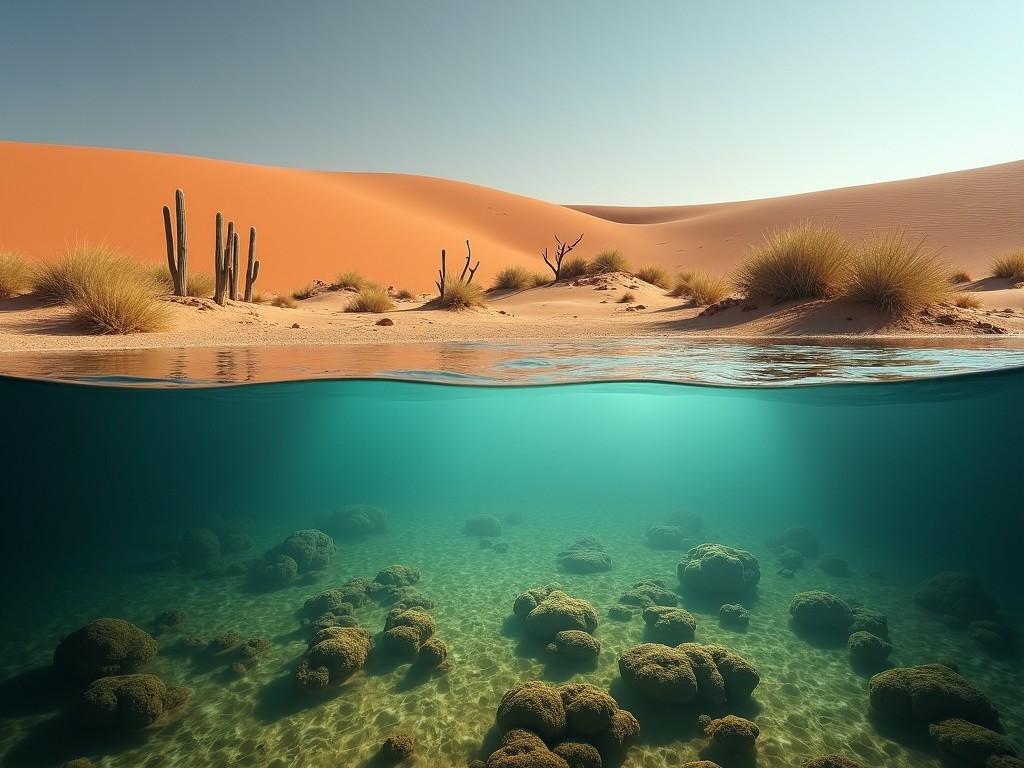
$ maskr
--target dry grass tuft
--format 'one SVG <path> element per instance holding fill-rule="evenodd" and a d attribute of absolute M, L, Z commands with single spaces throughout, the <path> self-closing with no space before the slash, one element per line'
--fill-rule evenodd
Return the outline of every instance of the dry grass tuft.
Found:
<path fill-rule="evenodd" d="M 386 290 L 378 287 L 366 286 L 361 289 L 357 295 L 353 297 L 345 308 L 345 312 L 383 313 L 392 310 L 396 306 Z"/>
<path fill-rule="evenodd" d="M 950 298 L 951 293 L 949 269 L 938 257 L 938 253 L 925 247 L 924 241 L 909 242 L 902 231 L 881 236 L 865 244 L 854 264 L 846 295 L 851 299 L 871 304 L 880 310 L 897 317 L 905 316 Z"/>
<path fill-rule="evenodd" d="M 443 297 L 439 298 L 438 305 L 442 308 L 452 310 L 460 310 L 486 306 L 486 301 L 483 290 L 476 284 L 466 282 L 449 277 L 445 285 L 445 292 Z"/>
<path fill-rule="evenodd" d="M 587 260 L 582 256 L 567 256 L 562 263 L 559 274 L 559 280 L 572 280 L 583 276 L 587 274 L 589 270 L 589 266 Z"/>
<path fill-rule="evenodd" d="M 629 272 L 630 268 L 629 263 L 621 252 L 617 250 L 605 250 L 600 253 L 589 262 L 587 269 L 588 274 L 603 274 L 615 272 Z"/>
<path fill-rule="evenodd" d="M 992 263 L 991 269 L 993 277 L 1016 281 L 1024 281 L 1024 247 L 1004 256 L 996 258 Z"/>
<path fill-rule="evenodd" d="M 531 276 L 532 287 L 541 287 L 549 285 L 553 282 L 553 275 L 551 274 L 540 272 L 534 272 Z"/>
<path fill-rule="evenodd" d="M 7 298 L 28 292 L 32 289 L 34 272 L 25 259 L 20 253 L 13 251 L 0 251 L 0 298 Z"/>
<path fill-rule="evenodd" d="M 722 277 L 706 272 L 698 271 L 690 274 L 689 278 L 686 282 L 686 294 L 696 306 L 705 306 L 717 303 L 730 296 L 730 287 L 728 281 Z"/>
<path fill-rule="evenodd" d="M 953 302 L 958 308 L 973 309 L 981 308 L 982 303 L 978 297 L 972 293 L 968 292 L 961 292 L 953 295 Z"/>
<path fill-rule="evenodd" d="M 520 266 L 510 266 L 501 270 L 497 275 L 492 286 L 491 290 L 519 290 L 534 287 L 534 274 L 528 270 Z"/>
<path fill-rule="evenodd" d="M 766 234 L 761 245 L 743 260 L 734 277 L 735 287 L 749 297 L 762 297 L 777 301 L 826 298 L 839 294 L 848 278 L 854 252 L 848 241 L 837 231 L 826 227 L 806 223 Z"/>
<path fill-rule="evenodd" d="M 399 300 L 413 300 L 416 298 L 416 294 L 412 291 L 408 289 L 398 289 L 395 294 L 395 298 Z"/>
<path fill-rule="evenodd" d="M 965 271 L 959 270 L 961 271 L 954 271 L 950 276 L 949 281 L 951 285 L 959 285 L 972 282 L 972 278 L 970 274 Z"/>
<path fill-rule="evenodd" d="M 636 296 L 632 292 L 628 291 L 618 299 L 618 303 L 626 304 L 627 303 L 636 303 Z"/>
<path fill-rule="evenodd" d="M 106 245 L 77 245 L 55 262 L 43 266 L 37 274 L 35 288 L 38 293 L 56 303 L 68 304 L 72 309 L 73 317 L 99 333 L 123 334 L 155 331 L 166 327 L 168 319 L 167 307 L 158 300 L 163 287 L 150 270 Z"/>
<path fill-rule="evenodd" d="M 634 276 L 643 281 L 661 288 L 667 290 L 671 287 L 672 283 L 671 279 L 667 271 L 661 267 L 656 265 L 651 265 L 640 268 Z"/>
<path fill-rule="evenodd" d="M 345 271 L 337 275 L 334 286 L 340 289 L 349 289 L 358 291 L 373 284 L 357 271 Z"/>
<path fill-rule="evenodd" d="M 294 309 L 298 307 L 296 300 L 292 297 L 287 295 L 278 295 L 270 302 L 274 307 L 283 308 Z"/>
<path fill-rule="evenodd" d="M 677 274 L 669 291 L 670 296 L 678 298 L 689 296 L 689 282 L 693 275 L 692 271 L 684 271 Z"/>
<path fill-rule="evenodd" d="M 292 291 L 291 295 L 292 299 L 301 300 L 307 299 L 316 294 L 316 288 L 313 283 L 308 283 Z"/>

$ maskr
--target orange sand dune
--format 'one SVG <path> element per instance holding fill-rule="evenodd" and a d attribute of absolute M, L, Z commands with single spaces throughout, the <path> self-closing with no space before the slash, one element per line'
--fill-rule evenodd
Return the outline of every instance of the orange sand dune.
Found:
<path fill-rule="evenodd" d="M 244 229 L 255 224 L 263 267 L 258 289 L 283 292 L 316 278 L 329 280 L 340 271 L 356 269 L 386 284 L 423 290 L 432 286 L 440 248 L 448 248 L 450 268 L 461 269 L 466 239 L 472 240 L 474 258 L 483 262 L 478 278 L 484 283 L 501 267 L 514 263 L 545 270 L 538 253 L 558 234 L 567 238 L 586 233 L 578 252 L 589 256 L 604 248 L 620 248 L 634 264 L 657 263 L 671 269 L 696 267 L 728 272 L 764 229 L 810 218 L 833 222 L 854 235 L 905 224 L 945 250 L 950 261 L 980 273 L 992 255 L 1024 244 L 1024 162 L 903 181 L 749 202 L 659 208 L 567 207 L 460 182 L 394 174 L 332 173 L 268 167 L 145 152 L 0 142 L 0 248 L 16 248 L 37 259 L 49 259 L 74 240 L 106 241 L 152 263 L 165 262 L 161 207 L 172 200 L 175 187 L 184 188 L 188 207 L 191 269 L 212 272 L 215 211 L 220 210 Z"/>

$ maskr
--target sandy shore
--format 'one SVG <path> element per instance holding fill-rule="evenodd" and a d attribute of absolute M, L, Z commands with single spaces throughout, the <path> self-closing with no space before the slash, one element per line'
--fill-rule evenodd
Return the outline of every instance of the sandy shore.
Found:
<path fill-rule="evenodd" d="M 124 349 L 308 345 L 388 344 L 422 342 L 484 342 L 627 338 L 717 337 L 732 338 L 854 337 L 969 337 L 999 335 L 1024 335 L 1024 289 L 1013 289 L 1006 281 L 982 280 L 968 287 L 984 304 L 979 310 L 943 306 L 907 320 L 894 321 L 867 306 L 844 301 L 790 302 L 773 306 L 744 301 L 710 315 L 661 289 L 622 273 L 518 291 L 491 292 L 487 308 L 455 312 L 432 309 L 427 296 L 397 303 L 395 310 L 381 314 L 351 313 L 343 311 L 354 294 L 345 290 L 327 290 L 299 303 L 296 309 L 228 302 L 223 308 L 206 299 L 166 299 L 172 317 L 168 331 L 118 336 L 92 335 L 71 321 L 66 308 L 50 306 L 31 296 L 0 300 L 0 353 Z M 619 303 L 628 291 L 635 301 Z"/>

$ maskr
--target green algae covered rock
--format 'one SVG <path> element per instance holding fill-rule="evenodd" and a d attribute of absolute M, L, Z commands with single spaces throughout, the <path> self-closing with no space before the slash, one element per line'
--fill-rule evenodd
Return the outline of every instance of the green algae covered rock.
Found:
<path fill-rule="evenodd" d="M 351 504 L 343 506 L 327 515 L 320 523 L 320 529 L 332 536 L 341 539 L 361 539 L 374 534 L 384 533 L 388 526 L 388 515 L 385 510 L 375 506 L 362 504 Z"/>
<path fill-rule="evenodd" d="M 920 585 L 914 596 L 915 602 L 928 611 L 941 616 L 949 616 L 966 625 L 975 620 L 993 618 L 998 612 L 998 603 L 985 589 L 981 582 L 974 576 L 961 572 L 944 572 L 931 577 Z"/>
<path fill-rule="evenodd" d="M 498 707 L 496 718 L 498 726 L 505 731 L 516 729 L 526 729 L 545 739 L 554 740 L 561 736 L 566 728 L 566 713 L 562 698 L 557 688 L 540 681 L 529 681 L 516 686 L 505 693 Z"/>
<path fill-rule="evenodd" d="M 333 558 L 336 551 L 333 539 L 322 531 L 315 529 L 307 529 L 294 532 L 283 541 L 265 554 L 265 560 L 269 563 L 275 562 L 280 556 L 291 558 L 296 564 L 298 573 L 304 573 L 325 568 Z"/>
<path fill-rule="evenodd" d="M 738 596 L 751 592 L 760 580 L 760 570 L 757 558 L 747 551 L 736 549 L 719 544 L 707 543 L 689 550 L 677 567 L 678 578 L 683 588 L 698 593 L 719 596 Z"/>
<path fill-rule="evenodd" d="M 174 686 L 167 686 L 158 676 L 145 674 L 107 676 L 93 681 L 83 694 L 80 704 L 81 721 L 89 727 L 129 730 L 145 728 L 158 722 L 167 714 L 182 705 L 188 698 L 188 690 Z"/>
<path fill-rule="evenodd" d="M 848 603 L 829 593 L 821 591 L 808 591 L 797 594 L 790 603 L 789 610 L 794 624 L 802 628 L 840 634 L 846 632 L 853 622 L 853 615 Z"/>
<path fill-rule="evenodd" d="M 844 756 L 836 754 L 828 754 L 810 760 L 804 761 L 800 768 L 865 768 L 860 764 Z"/>
<path fill-rule="evenodd" d="M 626 605 L 644 608 L 654 605 L 669 606 L 675 606 L 678 602 L 678 596 L 668 588 L 662 580 L 648 579 L 637 582 L 619 598 L 619 602 Z"/>
<path fill-rule="evenodd" d="M 574 598 L 559 590 L 554 590 L 545 595 L 525 616 L 525 622 L 528 632 L 539 639 L 550 640 L 560 631 L 577 630 L 593 634 L 598 625 L 598 618 L 593 606 L 585 600 Z M 528 604 L 528 600 L 522 603 L 517 599 L 517 606 L 513 609 L 521 612 L 523 606 Z"/>
<path fill-rule="evenodd" d="M 486 762 L 486 768 L 569 768 L 568 763 L 560 756 L 549 750 L 544 740 L 529 730 L 521 729 L 512 729 L 505 734 L 497 750 L 491 754 Z"/>
<path fill-rule="evenodd" d="M 565 630 L 557 633 L 552 644 L 554 653 L 559 657 L 571 661 L 583 661 L 595 658 L 600 654 L 601 646 L 600 642 L 587 632 L 580 630 Z"/>
<path fill-rule="evenodd" d="M 996 756 L 1015 756 L 1016 752 L 1009 740 L 1001 734 L 977 724 L 958 718 L 950 718 L 929 726 L 929 733 L 934 742 L 943 754 L 963 761 L 972 766 L 984 767 L 989 758 Z"/>
<path fill-rule="evenodd" d="M 696 627 L 696 621 L 692 614 L 682 608 L 666 606 L 653 605 L 644 609 L 643 616 L 647 631 L 652 640 L 670 645 L 675 645 L 693 640 Z"/>
<path fill-rule="evenodd" d="M 569 573 L 586 574 L 610 570 L 612 565 L 611 557 L 607 553 L 601 543 L 593 537 L 583 537 L 567 547 L 557 555 L 557 561 L 560 568 Z"/>
<path fill-rule="evenodd" d="M 294 675 L 294 681 L 298 689 L 309 692 L 318 692 L 341 683 L 365 665 L 372 647 L 372 638 L 365 629 L 354 627 L 331 627 L 322 630 L 314 636 Z"/>
<path fill-rule="evenodd" d="M 891 652 L 891 646 L 889 642 L 873 634 L 863 631 L 858 631 L 848 635 L 848 646 L 852 661 L 856 664 L 876 667 L 885 663 Z"/>
<path fill-rule="evenodd" d="M 880 715 L 899 722 L 937 723 L 950 718 L 958 718 L 991 728 L 998 727 L 999 714 L 985 694 L 951 668 L 942 664 L 927 664 L 919 666 L 890 669 L 874 675 L 869 681 L 869 701 L 871 708 Z"/>
<path fill-rule="evenodd" d="M 137 626 L 121 619 L 103 618 L 93 621 L 66 636 L 55 649 L 53 663 L 56 670 L 65 676 L 85 681 L 90 681 L 103 676 L 131 673 L 143 667 L 157 654 L 158 647 L 155 639 Z"/>
<path fill-rule="evenodd" d="M 628 686 L 642 695 L 656 700 L 680 703 L 690 703 L 698 697 L 698 683 L 693 667 L 687 654 L 679 649 L 655 643 L 644 643 L 628 649 L 620 656 L 618 663 L 621 677 Z"/>
<path fill-rule="evenodd" d="M 754 751 L 756 740 L 760 733 L 758 726 L 747 719 L 734 715 L 727 715 L 721 718 L 713 719 L 703 714 L 699 719 L 705 735 L 717 746 L 727 753 L 736 754 L 748 753 Z"/>
<path fill-rule="evenodd" d="M 554 747 L 553 752 L 567 763 L 570 768 L 602 768 L 602 757 L 595 747 L 584 742 L 562 742 Z"/>

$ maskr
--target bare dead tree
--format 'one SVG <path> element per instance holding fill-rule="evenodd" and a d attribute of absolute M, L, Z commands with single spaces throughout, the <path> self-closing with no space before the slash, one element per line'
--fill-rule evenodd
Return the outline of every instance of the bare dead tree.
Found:
<path fill-rule="evenodd" d="M 571 244 L 561 241 L 556 234 L 555 239 L 557 246 L 554 256 L 554 264 L 549 259 L 548 250 L 546 246 L 542 254 L 545 264 L 551 269 L 554 274 L 554 280 L 558 281 L 563 260 L 567 254 L 575 248 L 581 241 L 584 236 L 582 232 L 579 237 Z"/>
<path fill-rule="evenodd" d="M 476 265 L 471 267 L 472 252 L 471 251 L 470 241 L 466 239 L 467 253 L 465 264 L 459 278 L 459 282 L 471 283 L 474 276 L 480 265 L 480 260 L 477 261 Z M 443 248 L 441 251 L 441 266 L 438 273 L 440 277 L 434 282 L 437 288 L 441 299 L 444 298 L 447 280 L 446 261 L 446 253 Z"/>

